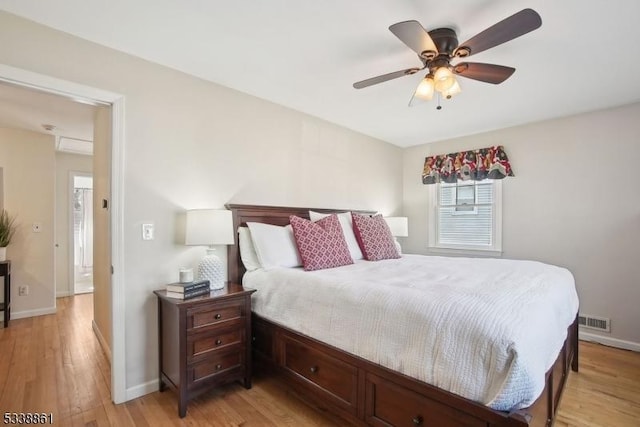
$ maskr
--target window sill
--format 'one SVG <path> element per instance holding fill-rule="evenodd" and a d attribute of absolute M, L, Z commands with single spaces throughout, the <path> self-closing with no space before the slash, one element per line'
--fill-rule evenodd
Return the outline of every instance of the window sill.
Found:
<path fill-rule="evenodd" d="M 496 250 L 461 248 L 439 247 L 428 247 L 427 250 L 428 254 L 434 255 L 457 256 L 487 257 L 498 258 L 502 256 L 502 251 Z"/>

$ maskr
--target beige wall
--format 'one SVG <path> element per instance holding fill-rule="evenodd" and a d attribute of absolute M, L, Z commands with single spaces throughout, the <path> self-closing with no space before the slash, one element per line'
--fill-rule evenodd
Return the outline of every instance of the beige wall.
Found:
<path fill-rule="evenodd" d="M 613 339 L 609 343 L 640 349 L 640 311 L 637 306 L 640 299 L 640 196 L 635 161 L 640 158 L 640 103 L 628 106 L 522 126 L 410 148 L 404 151 L 404 214 L 409 216 L 411 236 L 404 241 L 405 252 L 425 253 L 427 244 L 427 189 L 419 180 L 425 156 L 493 145 L 504 145 L 516 176 L 503 180 L 503 256 L 507 258 L 540 260 L 569 268 L 576 278 L 582 313 L 612 318 L 611 333 L 602 335 Z"/>
<path fill-rule="evenodd" d="M 17 230 L 13 240 L 7 249 L 7 258 L 12 261 L 11 299 L 12 303 L 12 318 L 19 318 L 55 312 L 54 243 L 54 203 L 55 161 L 54 140 L 52 136 L 26 131 L 4 128 L 0 128 L 0 166 L 4 171 L 4 206 L 10 214 L 16 216 Z M 29 286 L 29 296 L 18 296 L 19 286 Z M 33 223 L 40 223 L 41 232 L 32 232 Z"/>
<path fill-rule="evenodd" d="M 94 120 L 94 154 L 93 158 L 94 180 L 93 206 L 94 216 L 93 257 L 94 291 L 94 325 L 107 354 L 111 354 L 111 288 L 111 242 L 109 209 L 102 208 L 102 199 L 110 201 L 111 197 L 110 179 L 111 155 L 111 108 L 101 107 L 96 109 Z"/>
<path fill-rule="evenodd" d="M 204 252 L 203 248 L 188 248 L 176 242 L 178 216 L 186 209 L 223 206 L 226 202 L 321 207 L 376 209 L 386 213 L 399 213 L 402 200 L 402 149 L 306 115 L 82 40 L 4 13 L 0 12 L 0 39 L 12 42 L 0 44 L 0 63 L 111 91 L 125 95 L 125 119 L 124 212 L 126 313 L 126 381 L 129 397 L 157 388 L 156 306 L 152 291 L 178 279 L 178 267 L 186 265 L 195 266 Z M 155 240 L 141 241 L 141 226 L 144 222 L 155 224 Z"/>
<path fill-rule="evenodd" d="M 69 198 L 71 185 L 71 172 L 76 172 L 91 173 L 93 160 L 91 156 L 80 155 L 60 152 L 55 153 L 56 168 L 55 221 L 56 225 L 55 238 L 55 262 L 56 294 L 58 297 L 72 295 L 74 291 L 73 286 L 73 270 L 70 271 L 70 258 L 73 248 L 70 239 L 70 209 L 71 203 Z"/>

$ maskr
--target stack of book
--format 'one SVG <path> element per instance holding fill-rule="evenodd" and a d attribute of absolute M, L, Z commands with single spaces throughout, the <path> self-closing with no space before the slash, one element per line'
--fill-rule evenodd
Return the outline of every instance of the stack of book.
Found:
<path fill-rule="evenodd" d="M 186 283 L 175 283 L 166 286 L 166 294 L 168 297 L 182 299 L 187 299 L 209 294 L 210 290 L 210 280 L 202 280 Z"/>

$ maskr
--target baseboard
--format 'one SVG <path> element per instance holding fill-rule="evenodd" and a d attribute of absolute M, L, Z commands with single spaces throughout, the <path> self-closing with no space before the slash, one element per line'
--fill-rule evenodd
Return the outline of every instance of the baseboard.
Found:
<path fill-rule="evenodd" d="M 92 320 L 92 328 L 99 342 L 109 361 L 111 364 L 111 351 L 106 341 L 94 320 Z"/>
<path fill-rule="evenodd" d="M 635 351 L 640 353 L 640 343 L 633 342 L 604 336 L 583 331 L 579 331 L 579 339 L 581 340 L 599 343 L 604 345 L 622 349 Z"/>
<path fill-rule="evenodd" d="M 47 308 L 31 310 L 17 311 L 18 312 L 12 311 L 11 314 L 11 320 L 39 316 L 53 314 L 55 314 L 57 310 L 55 306 Z"/>
<path fill-rule="evenodd" d="M 159 390 L 159 381 L 160 380 L 156 379 L 133 387 L 131 387 L 126 389 L 126 401 L 128 401 L 154 392 Z"/>
<path fill-rule="evenodd" d="M 56 294 L 56 298 L 66 297 L 71 295 L 71 293 L 67 290 L 65 291 L 57 291 Z"/>

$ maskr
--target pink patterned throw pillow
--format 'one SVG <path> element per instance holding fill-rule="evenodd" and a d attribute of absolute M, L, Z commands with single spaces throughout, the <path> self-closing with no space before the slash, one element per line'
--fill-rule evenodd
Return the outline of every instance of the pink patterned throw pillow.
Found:
<path fill-rule="evenodd" d="M 296 216 L 290 216 L 290 222 L 293 229 L 294 236 L 303 264 L 304 270 L 308 271 L 331 268 L 350 264 L 354 264 L 347 245 L 337 216 L 334 214 L 315 222 L 310 221 Z"/>
<path fill-rule="evenodd" d="M 394 239 L 386 222 L 381 215 L 370 216 L 352 213 L 354 232 L 366 260 L 374 261 L 400 258 Z"/>

